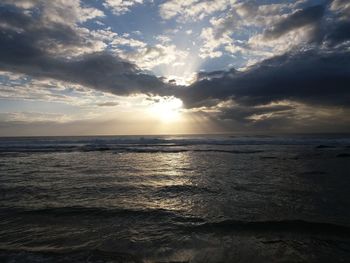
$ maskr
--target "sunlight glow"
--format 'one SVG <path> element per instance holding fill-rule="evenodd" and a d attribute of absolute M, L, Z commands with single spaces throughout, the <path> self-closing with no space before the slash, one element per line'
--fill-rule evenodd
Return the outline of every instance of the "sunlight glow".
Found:
<path fill-rule="evenodd" d="M 166 98 L 162 98 L 158 101 L 153 104 L 150 109 L 152 115 L 163 122 L 170 123 L 168 122 L 173 122 L 177 121 L 181 119 L 181 112 L 183 103 L 180 99 L 172 97 L 168 97 Z"/>
<path fill-rule="evenodd" d="M 196 79 L 197 73 L 200 66 L 200 61 L 197 57 L 192 54 L 188 54 L 188 55 L 182 58 L 177 59 L 177 63 L 171 63 L 163 65 L 159 69 L 159 75 L 165 77 L 167 81 L 176 85 L 182 85 L 187 86 L 193 83 Z M 171 82 L 175 80 L 175 83 Z"/>

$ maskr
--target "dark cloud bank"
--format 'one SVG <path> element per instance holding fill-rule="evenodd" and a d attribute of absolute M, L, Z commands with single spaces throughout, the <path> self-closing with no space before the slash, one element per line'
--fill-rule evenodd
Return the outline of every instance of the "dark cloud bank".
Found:
<path fill-rule="evenodd" d="M 105 52 L 101 52 L 83 55 L 73 59 L 69 59 L 55 55 L 55 48 L 60 46 L 69 47 L 84 47 L 86 44 L 82 36 L 80 36 L 75 28 L 69 25 L 54 23 L 47 24 L 40 18 L 40 13 L 30 16 L 13 7 L 0 5 L 0 49 L 0 69 L 3 70 L 26 74 L 36 77 L 49 78 L 76 83 L 100 90 L 114 93 L 120 95 L 128 95 L 134 93 L 159 93 L 164 84 L 154 76 L 143 74 L 135 65 L 117 58 Z M 88 43 L 86 48 L 89 48 Z"/>
<path fill-rule="evenodd" d="M 179 92 L 187 105 L 194 107 L 205 106 L 206 102 L 213 99 L 224 100 L 231 97 L 242 104 L 247 105 L 259 105 L 286 99 L 318 104 L 339 105 L 350 106 L 350 53 L 341 51 L 332 53 L 312 50 L 307 51 L 298 51 L 275 57 L 264 61 L 243 72 L 222 72 L 222 76 L 217 78 L 205 79 L 198 81 L 182 92 Z"/>
<path fill-rule="evenodd" d="M 49 24 L 43 22 L 39 12 L 28 16 L 23 11 L 12 6 L 0 4 L 0 70 L 22 73 L 41 78 L 51 78 L 81 84 L 95 89 L 109 92 L 119 95 L 128 95 L 138 93 L 161 95 L 173 95 L 181 98 L 187 108 L 193 108 L 217 105 L 221 101 L 234 100 L 236 106 L 221 108 L 221 113 L 216 117 L 242 121 L 255 114 L 279 113 L 291 110 L 292 106 L 260 106 L 275 102 L 286 100 L 299 102 L 317 106 L 330 106 L 348 109 L 350 105 L 350 21 L 343 18 L 338 20 L 336 10 L 331 19 L 325 19 L 325 14 L 330 11 L 327 5 L 312 6 L 295 12 L 264 31 L 264 37 L 270 39 L 276 39 L 293 30 L 307 26 L 311 27 L 308 43 L 283 55 L 277 56 L 261 62 L 244 71 L 240 72 L 233 69 L 229 71 L 203 72 L 198 75 L 198 80 L 190 86 L 183 87 L 166 84 L 159 78 L 143 73 L 133 64 L 106 53 L 94 53 L 67 59 L 52 52 L 57 45 L 72 46 L 80 46 L 86 44 L 74 26 L 53 23 Z"/>

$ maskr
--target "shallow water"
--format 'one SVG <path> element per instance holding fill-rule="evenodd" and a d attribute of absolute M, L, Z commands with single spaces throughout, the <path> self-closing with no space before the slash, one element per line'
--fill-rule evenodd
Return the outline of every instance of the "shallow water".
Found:
<path fill-rule="evenodd" d="M 72 137 L 0 138 L 0 262 L 350 262 L 350 137 L 339 135 L 335 136 L 314 136 L 264 137 L 220 136 Z"/>

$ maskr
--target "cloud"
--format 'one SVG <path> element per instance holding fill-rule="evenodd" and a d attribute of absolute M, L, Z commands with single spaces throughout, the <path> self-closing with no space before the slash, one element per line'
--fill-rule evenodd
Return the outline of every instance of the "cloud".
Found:
<path fill-rule="evenodd" d="M 171 19 L 177 17 L 179 21 L 184 21 L 193 20 L 195 21 L 200 20 L 212 13 L 225 10 L 235 2 L 235 0 L 211 0 L 207 1 L 191 0 L 169 0 L 164 3 L 160 5 L 160 16 L 164 19 Z"/>
<path fill-rule="evenodd" d="M 52 113 L 32 112 L 12 112 L 10 113 L 0 113 L 0 125 L 5 123 L 9 124 L 22 122 L 23 123 L 32 123 L 43 122 L 47 121 L 58 122 L 58 123 L 68 121 L 70 120 L 69 116 L 67 116 L 63 114 Z"/>
<path fill-rule="evenodd" d="M 210 18 L 210 22 L 213 27 L 214 33 L 215 38 L 219 38 L 226 34 L 230 34 L 236 31 L 240 31 L 248 29 L 248 27 L 265 28 L 270 26 L 276 23 L 289 14 L 294 8 L 295 4 L 284 3 L 274 4 L 262 4 L 256 1 L 243 1 L 245 2 L 234 3 L 231 7 L 225 14 Z"/>
<path fill-rule="evenodd" d="M 350 94 L 348 88 L 350 84 L 350 53 L 345 51 L 330 52 L 317 50 L 301 50 L 272 58 L 264 61 L 243 72 L 228 72 L 221 77 L 199 80 L 188 88 L 179 90 L 179 95 L 188 107 L 196 107 L 205 106 L 208 101 L 216 100 L 220 101 L 224 100 L 233 99 L 240 104 L 249 105 L 261 105 L 283 100 L 294 100 L 314 104 L 337 105 L 350 106 Z"/>
<path fill-rule="evenodd" d="M 309 25 L 317 25 L 322 18 L 324 14 L 325 8 L 323 5 L 318 5 L 299 10 L 298 10 L 282 19 L 275 24 L 269 29 L 265 31 L 264 36 L 267 39 L 275 39 L 280 37 L 289 32 L 302 27 Z"/>
<path fill-rule="evenodd" d="M 103 5 L 108 9 L 108 8 L 112 9 L 112 12 L 116 15 L 120 15 L 125 13 L 129 11 L 131 7 L 138 4 L 141 4 L 145 1 L 141 0 L 130 0 L 126 1 L 122 0 L 106 0 Z"/>
<path fill-rule="evenodd" d="M 131 51 L 124 51 L 123 49 L 115 48 L 114 50 L 118 55 L 120 57 L 137 65 L 143 69 L 150 70 L 157 66 L 161 65 L 165 65 L 182 66 L 184 61 L 186 61 L 189 54 L 186 50 L 182 50 L 178 49 L 176 45 L 164 43 L 165 44 L 157 44 L 153 46 L 148 45 L 142 46 L 134 46 Z"/>
<path fill-rule="evenodd" d="M 252 61 L 252 57 L 260 57 L 265 58 L 274 54 L 265 48 L 276 47 L 276 43 L 268 43 L 267 39 L 264 39 L 263 33 L 264 29 L 271 27 L 292 14 L 294 9 L 298 3 L 266 4 L 262 4 L 256 1 L 243 1 L 245 2 L 232 3 L 225 13 L 212 17 L 209 21 L 211 26 L 202 29 L 201 36 L 203 45 L 200 49 L 200 57 L 204 59 L 207 58 L 217 58 L 226 55 L 243 55 Z M 288 46 L 284 40 L 279 46 L 280 50 L 286 51 Z M 250 37 L 241 39 L 240 35 L 245 35 L 249 33 Z"/>
<path fill-rule="evenodd" d="M 244 67 L 254 62 L 254 63 L 273 56 L 282 54 L 301 45 L 319 41 L 323 38 L 323 34 L 324 20 L 326 5 L 321 5 L 309 6 L 303 1 L 298 1 L 294 3 L 262 4 L 257 1 L 245 1 L 243 2 L 233 3 L 224 13 L 213 17 L 209 21 L 211 26 L 203 28 L 201 34 L 202 44 L 199 55 L 202 59 L 213 58 L 218 58 L 224 56 L 238 56 L 244 61 L 240 63 Z M 301 9 L 301 5 L 307 6 Z"/>
<path fill-rule="evenodd" d="M 102 107 L 112 107 L 120 105 L 118 104 L 120 103 L 116 102 L 109 101 L 107 102 L 98 103 L 97 106 Z"/>
<path fill-rule="evenodd" d="M 225 35 L 224 37 L 218 38 L 220 39 L 215 38 L 214 33 L 212 28 L 208 27 L 208 28 L 203 28 L 200 36 L 204 43 L 200 49 L 200 51 L 199 56 L 204 59 L 205 58 L 215 58 L 220 57 L 224 54 L 223 53 L 217 49 L 226 44 L 228 44 L 232 42 L 232 40 L 229 36 Z"/>
<path fill-rule="evenodd" d="M 66 24 L 73 25 L 73 24 L 86 22 L 88 20 L 93 19 L 97 17 L 103 17 L 104 13 L 100 10 L 95 8 L 83 6 L 81 5 L 80 0 L 57 0 L 53 1 L 39 0 L 2 0 L 1 3 L 3 5 L 7 4 L 9 5 L 13 5 L 19 8 L 27 10 L 31 9 L 36 8 L 40 9 L 42 19 L 47 23 L 51 22 L 56 23 Z"/>
<path fill-rule="evenodd" d="M 320 131 L 325 132 L 344 132 L 348 131 L 350 127 L 349 123 L 350 119 L 349 115 L 350 111 L 349 108 L 342 108 L 335 106 L 311 105 L 300 103 L 287 101 L 283 101 L 279 103 L 272 103 L 267 105 L 250 107 L 242 105 L 233 105 L 229 107 L 222 108 L 216 117 L 226 123 L 232 129 L 238 129 L 255 132 L 260 131 L 269 132 L 267 131 L 278 132 L 314 132 L 319 133 Z"/>
<path fill-rule="evenodd" d="M 91 41 L 83 34 L 80 32 L 85 30 L 59 21 L 47 23 L 42 15 L 32 15 L 23 12 L 19 9 L 10 8 L 0 4 L 0 69 L 6 71 L 25 74 L 35 77 L 42 78 L 48 78 L 75 83 L 99 90 L 109 92 L 120 95 L 128 95 L 136 93 L 161 93 L 160 88 L 164 85 L 159 79 L 154 76 L 142 73 L 135 65 L 111 54 L 101 48 L 96 47 L 100 42 Z M 66 52 L 61 53 L 55 52 L 58 50 L 65 50 L 72 49 L 76 51 L 82 51 L 77 55 L 71 56 Z M 135 41 L 130 44 L 136 43 Z"/>
<path fill-rule="evenodd" d="M 268 58 L 281 55 L 287 52 L 297 49 L 314 47 L 319 48 L 343 48 L 344 51 L 349 46 L 350 32 L 350 25 L 349 20 L 344 17 L 347 12 L 347 5 L 342 1 L 334 1 L 329 5 L 326 3 L 322 5 L 314 5 L 310 6 L 306 1 L 298 1 L 294 3 L 265 4 L 261 5 L 252 1 L 248 1 L 240 3 L 234 4 L 230 12 L 223 16 L 210 19 L 211 28 L 205 28 L 206 32 L 200 56 L 204 58 L 210 58 L 228 55 L 238 56 L 245 61 L 239 65 L 243 68 L 261 61 Z M 251 32 L 253 27 L 255 32 L 245 39 L 237 39 L 237 35 L 247 32 Z"/>
<path fill-rule="evenodd" d="M 25 103 L 29 103 L 33 102 L 38 103 L 48 103 L 68 106 L 81 107 L 85 109 L 90 108 L 94 110 L 96 105 L 108 102 L 113 102 L 117 103 L 120 99 L 119 97 L 108 92 L 102 92 L 97 90 L 84 87 L 80 85 L 51 79 L 41 79 L 29 77 L 25 75 L 11 73 L 9 72 L 0 72 L 1 85 L 0 86 L 0 99 L 3 101 L 20 101 Z"/>
<path fill-rule="evenodd" d="M 273 116 L 279 115 L 283 113 L 289 112 L 295 108 L 291 105 L 267 105 L 255 107 L 247 107 L 240 105 L 235 105 L 221 109 L 219 116 L 219 118 L 224 120 L 227 119 L 233 119 L 240 122 L 249 122 L 253 121 L 258 117 L 269 115 L 268 117 L 270 118 Z"/>
<path fill-rule="evenodd" d="M 178 89 L 175 94 L 184 101 L 184 106 L 195 111 L 203 111 L 215 118 L 236 127 L 249 127 L 253 129 L 278 129 L 275 125 L 281 125 L 289 129 L 298 127 L 304 130 L 320 127 L 324 130 L 334 120 L 339 124 L 349 122 L 350 94 L 348 88 L 350 84 L 350 55 L 349 51 L 350 43 L 350 25 L 348 20 L 344 19 L 345 8 L 338 7 L 339 14 L 344 14 L 338 19 L 333 17 L 326 12 L 327 5 L 307 6 L 304 2 L 292 4 L 258 5 L 248 2 L 235 4 L 227 15 L 210 19 L 211 27 L 203 28 L 201 36 L 203 43 L 200 54 L 203 58 L 213 58 L 222 56 L 224 51 L 231 53 L 240 53 L 255 58 L 260 57 L 264 59 L 256 62 L 242 71 L 233 69 L 226 71 L 202 72 L 198 73 L 196 82 L 189 87 Z M 248 38 L 247 42 L 235 40 L 237 32 L 251 30 L 252 26 L 259 29 L 256 34 Z M 337 125 L 340 130 L 349 129 L 349 125 Z M 301 5 L 306 5 L 303 9 L 298 9 Z"/>
<path fill-rule="evenodd" d="M 26 12 L 20 9 L 15 9 L 8 6 L 0 5 L 0 24 L 2 45 L 8 45 L 11 38 L 15 38 L 19 42 L 13 47 L 13 51 L 21 45 L 23 46 L 24 51 L 31 48 L 34 53 L 34 49 L 47 53 L 51 53 L 55 55 L 78 55 L 90 52 L 103 50 L 105 47 L 104 43 L 100 41 L 95 41 L 90 38 L 89 31 L 84 28 L 79 27 L 74 23 L 79 21 L 77 20 L 67 20 L 63 23 L 51 16 L 50 21 L 47 21 L 46 16 L 48 13 L 52 13 L 54 11 L 47 11 L 48 6 L 43 4 L 42 9 L 38 9 L 35 14 Z M 21 52 L 18 52 L 17 57 L 21 57 Z M 49 10 L 51 10 L 52 6 L 50 6 Z M 6 48 L 11 48 L 11 45 Z"/>
<path fill-rule="evenodd" d="M 332 46 L 336 46 L 339 44 L 341 44 L 350 40 L 350 21 L 339 21 L 339 22 L 335 24 L 330 26 L 330 27 L 327 31 L 325 37 L 325 41 L 327 45 Z"/>
<path fill-rule="evenodd" d="M 350 2 L 347 0 L 334 0 L 331 2 L 331 6 L 330 9 L 340 15 L 341 19 L 349 19 L 350 17 Z"/>

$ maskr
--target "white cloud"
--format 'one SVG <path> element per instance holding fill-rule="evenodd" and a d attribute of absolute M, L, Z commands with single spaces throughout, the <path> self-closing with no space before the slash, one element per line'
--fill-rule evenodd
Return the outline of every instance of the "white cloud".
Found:
<path fill-rule="evenodd" d="M 169 36 L 165 35 L 159 35 L 154 38 L 159 41 L 159 42 L 164 44 L 167 43 L 171 42 L 171 38 Z"/>
<path fill-rule="evenodd" d="M 90 32 L 94 40 L 95 39 L 99 39 L 109 46 L 110 50 L 115 54 L 121 58 L 136 64 L 140 68 L 146 70 L 150 70 L 159 65 L 164 65 L 172 63 L 175 66 L 183 65 L 189 53 L 187 50 L 178 49 L 176 45 L 170 43 L 172 39 L 166 35 L 159 35 L 154 38 L 159 42 L 154 45 L 150 45 L 138 39 L 133 38 L 128 34 L 123 34 L 122 36 L 114 32 L 109 28 L 106 29 L 96 30 Z"/>
<path fill-rule="evenodd" d="M 215 12 L 219 11 L 223 11 L 237 1 L 233 0 L 211 0 L 207 1 L 193 0 L 170 0 L 160 5 L 160 11 L 159 9 L 160 14 L 163 19 L 169 19 L 177 17 L 180 18 L 179 21 L 194 20 L 194 21 L 203 19 L 205 17 Z"/>
<path fill-rule="evenodd" d="M 115 15 L 120 15 L 125 13 L 129 11 L 131 7 L 137 4 L 142 4 L 143 2 L 143 0 L 106 0 L 103 5 L 104 5 L 105 8 L 110 8 Z"/>
<path fill-rule="evenodd" d="M 82 6 L 80 0 L 58 0 L 52 1 L 38 0 L 35 1 L 40 8 L 42 8 L 42 16 L 45 21 L 50 22 L 65 24 L 74 25 L 77 23 L 82 23 L 95 18 L 104 16 L 104 14 L 101 10 L 91 7 Z"/>
<path fill-rule="evenodd" d="M 146 47 L 147 44 L 139 40 L 134 39 L 132 38 L 128 38 L 124 37 L 116 36 L 110 44 L 112 45 L 112 47 L 124 46 L 128 46 L 134 48 L 141 48 Z"/>
<path fill-rule="evenodd" d="M 239 42 L 234 40 L 230 35 L 226 33 L 221 35 L 218 37 L 215 36 L 215 32 L 213 28 L 212 27 L 208 27 L 203 29 L 200 36 L 203 42 L 203 45 L 201 46 L 199 56 L 204 59 L 205 58 L 212 58 L 221 57 L 224 53 L 218 49 L 222 48 L 232 54 L 243 51 L 243 48 L 239 45 Z"/>
<path fill-rule="evenodd" d="M 159 65 L 167 65 L 171 63 L 176 63 L 173 65 L 183 65 L 184 61 L 188 55 L 188 52 L 183 50 L 179 50 L 175 45 L 171 44 L 172 45 L 161 44 L 157 44 L 154 46 L 148 46 L 135 49 L 133 52 L 126 52 L 120 49 L 116 49 L 117 54 L 122 58 L 123 58 L 134 63 L 138 66 L 143 69 L 152 69 Z"/>
<path fill-rule="evenodd" d="M 306 26 L 295 29 L 278 39 L 268 39 L 264 38 L 264 30 L 274 25 L 294 13 L 296 9 L 304 0 L 293 3 L 271 4 L 264 4 L 260 5 L 254 1 L 247 1 L 231 4 L 229 8 L 224 13 L 217 16 L 213 16 L 209 21 L 211 26 L 202 29 L 200 37 L 202 41 L 199 54 L 200 58 L 215 58 L 220 57 L 226 54 L 231 55 L 241 54 L 240 58 L 245 61 L 246 65 L 243 68 L 266 58 L 285 52 L 302 44 L 306 44 L 311 37 L 313 28 L 310 26 Z M 243 34 L 246 36 L 242 39 L 240 35 Z"/>
<path fill-rule="evenodd" d="M 78 23 L 82 23 L 88 20 L 100 17 L 104 17 L 105 15 L 102 11 L 96 8 L 83 5 L 80 0 L 56 0 L 52 1 L 40 0 L 2 0 L 2 3 L 13 5 L 19 8 L 26 9 L 32 9 L 37 7 L 43 20 L 47 23 L 58 23 L 68 25 L 74 25 Z"/>
<path fill-rule="evenodd" d="M 119 35 L 118 33 L 112 31 L 111 28 L 107 28 L 98 30 L 93 31 L 89 31 L 94 41 L 101 41 L 114 49 L 124 46 L 134 48 L 139 48 L 146 47 L 147 44 L 140 40 L 135 39 L 130 37 L 130 35 L 128 34 Z"/>

